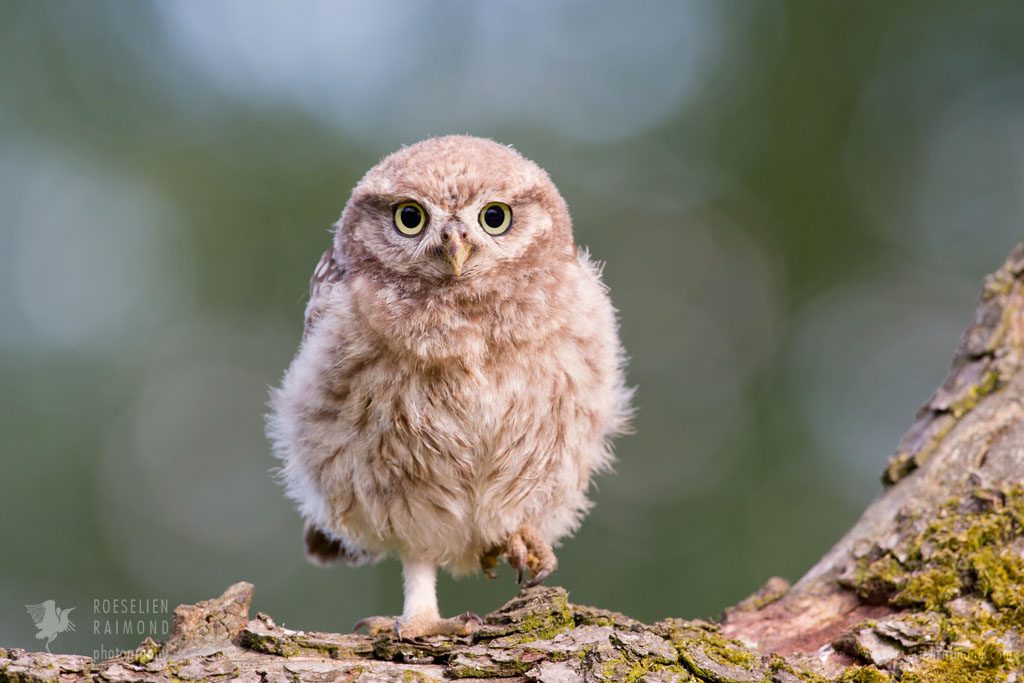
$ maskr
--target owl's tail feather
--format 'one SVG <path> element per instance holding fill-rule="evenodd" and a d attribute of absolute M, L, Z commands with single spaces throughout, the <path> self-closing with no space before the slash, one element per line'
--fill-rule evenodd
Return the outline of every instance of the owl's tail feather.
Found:
<path fill-rule="evenodd" d="M 324 531 L 312 523 L 307 521 L 304 530 L 304 537 L 307 559 L 314 564 L 321 566 L 328 566 L 343 560 L 353 566 L 360 565 L 379 560 L 379 556 L 373 555 L 358 547 L 349 538 Z"/>

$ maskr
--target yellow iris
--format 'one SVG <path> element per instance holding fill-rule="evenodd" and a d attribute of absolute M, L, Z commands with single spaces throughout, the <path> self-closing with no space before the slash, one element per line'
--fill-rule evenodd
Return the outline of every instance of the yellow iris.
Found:
<path fill-rule="evenodd" d="M 427 216 L 425 210 L 416 202 L 409 201 L 400 203 L 395 209 L 394 216 L 394 223 L 397 230 L 402 234 L 408 236 L 414 236 L 419 234 L 425 226 L 427 221 Z"/>
<path fill-rule="evenodd" d="M 505 233 L 509 230 L 512 220 L 512 212 L 510 207 L 506 204 L 499 202 L 490 202 L 484 206 L 479 215 L 479 222 L 484 231 L 491 235 L 501 235 Z"/>

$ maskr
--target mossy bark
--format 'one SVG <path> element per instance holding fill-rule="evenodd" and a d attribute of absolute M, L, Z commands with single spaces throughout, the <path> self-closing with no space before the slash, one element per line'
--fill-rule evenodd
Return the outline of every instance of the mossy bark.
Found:
<path fill-rule="evenodd" d="M 135 652 L 98 663 L 87 657 L 0 649 L 0 683 L 104 681 L 111 683 L 236 680 L 257 683 L 503 679 L 519 681 L 703 681 L 719 683 L 838 681 L 847 683 L 1024 681 L 1024 257 L 1022 243 L 998 272 L 986 278 L 975 320 L 964 335 L 949 376 L 923 408 L 884 470 L 885 488 L 852 529 L 793 587 L 774 577 L 757 593 L 725 613 L 720 623 L 671 619 L 648 625 L 613 612 L 570 604 L 563 588 L 529 588 L 492 615 L 474 636 L 417 640 L 296 631 L 280 627 L 267 615 L 247 616 L 253 586 L 236 583 L 220 598 L 177 608 L 167 643 L 146 641 Z"/>

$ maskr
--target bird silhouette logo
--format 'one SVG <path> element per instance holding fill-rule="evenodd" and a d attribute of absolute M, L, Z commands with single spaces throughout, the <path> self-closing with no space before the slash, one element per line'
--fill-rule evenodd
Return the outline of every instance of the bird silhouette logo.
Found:
<path fill-rule="evenodd" d="M 46 640 L 45 646 L 48 653 L 50 652 L 50 644 L 59 634 L 69 630 L 73 632 L 75 628 L 68 615 L 75 608 L 62 609 L 56 606 L 55 601 L 51 599 L 39 604 L 25 606 L 38 630 L 36 638 Z"/>

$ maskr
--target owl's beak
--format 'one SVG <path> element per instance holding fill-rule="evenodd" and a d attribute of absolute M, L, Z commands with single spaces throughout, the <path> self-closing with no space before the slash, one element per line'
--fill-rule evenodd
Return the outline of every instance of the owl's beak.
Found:
<path fill-rule="evenodd" d="M 462 269 L 472 250 L 471 246 L 460 233 L 458 230 L 453 230 L 448 233 L 447 238 L 444 242 L 441 250 L 444 256 L 452 266 L 456 276 L 461 275 Z"/>

